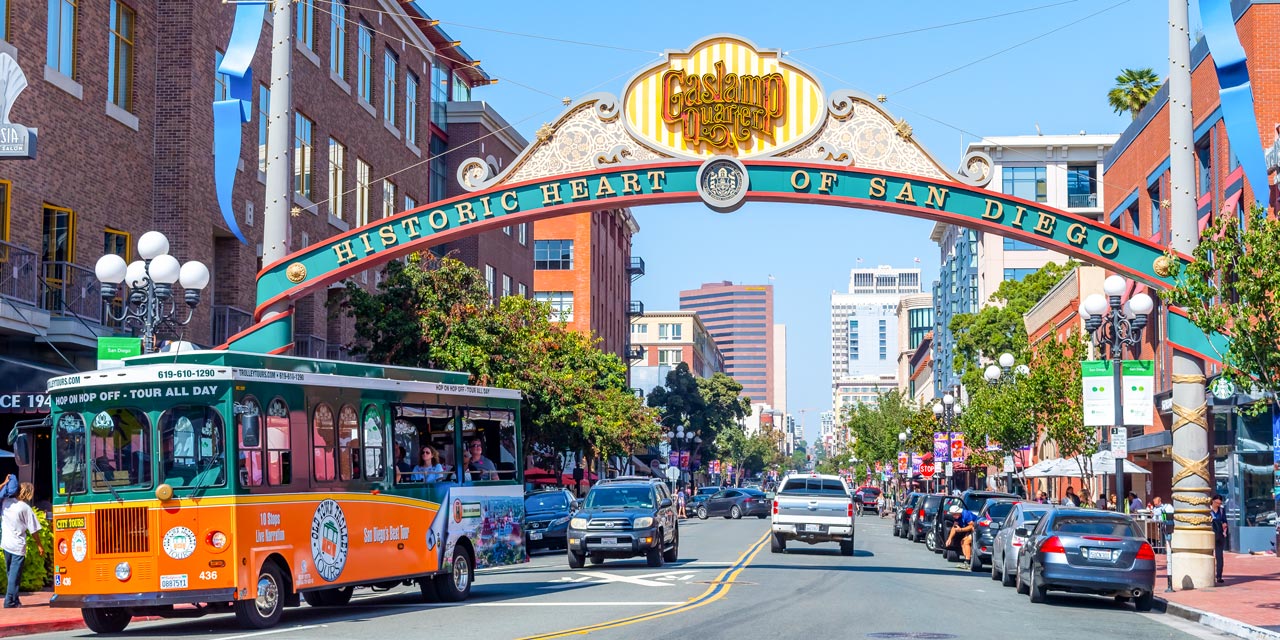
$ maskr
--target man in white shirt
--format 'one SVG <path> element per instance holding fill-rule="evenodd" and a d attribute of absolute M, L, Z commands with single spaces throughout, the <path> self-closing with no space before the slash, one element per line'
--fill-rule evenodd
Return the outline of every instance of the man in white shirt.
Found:
<path fill-rule="evenodd" d="M 8 579 L 4 608 L 15 608 L 21 606 L 18 597 L 22 571 L 25 559 L 28 536 L 40 531 L 41 527 L 29 503 L 34 495 L 34 485 L 25 482 L 18 486 L 14 477 L 10 474 L 0 495 L 0 515 L 0 550 L 3 550 Z M 38 553 L 43 555 L 43 550 L 37 541 L 36 548 Z M 16 497 L 13 496 L 16 485 Z"/>

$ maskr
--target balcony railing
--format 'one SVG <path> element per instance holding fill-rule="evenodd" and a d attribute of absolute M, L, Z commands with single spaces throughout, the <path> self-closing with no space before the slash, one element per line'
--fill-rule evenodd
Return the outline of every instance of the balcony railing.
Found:
<path fill-rule="evenodd" d="M 350 349 L 347 345 L 339 344 L 328 344 L 326 355 L 327 359 L 352 362 L 362 361 L 362 357 L 356 356 L 352 354 Z"/>
<path fill-rule="evenodd" d="M 213 305 L 211 344 L 217 346 L 226 343 L 229 338 L 246 329 L 252 324 L 252 313 L 243 309 L 228 305 Z"/>
<path fill-rule="evenodd" d="M 292 355 L 299 357 L 322 359 L 326 358 L 327 354 L 327 341 L 319 336 L 308 334 L 295 334 L 294 349 Z"/>
<path fill-rule="evenodd" d="M 631 256 L 628 271 L 629 276 L 634 280 L 644 275 L 645 275 L 645 261 L 639 257 Z"/>
<path fill-rule="evenodd" d="M 629 304 L 629 315 L 633 317 L 642 316 L 645 309 L 643 301 L 633 300 Z"/>
<path fill-rule="evenodd" d="M 637 360 L 643 358 L 645 354 L 644 347 L 641 345 L 627 345 L 626 351 L 628 360 Z"/>
<path fill-rule="evenodd" d="M 40 265 L 35 252 L 15 244 L 0 241 L 0 296 L 35 307 L 40 299 L 38 281 Z"/>
<path fill-rule="evenodd" d="M 55 316 L 63 316 L 76 317 L 89 322 L 102 324 L 104 303 L 100 295 L 100 285 L 93 270 L 69 262 L 53 261 L 44 261 L 42 265 L 45 288 L 44 308 Z"/>
<path fill-rule="evenodd" d="M 1068 194 L 1068 208 L 1074 209 L 1077 208 L 1097 208 L 1097 193 L 1091 193 L 1089 194 Z"/>

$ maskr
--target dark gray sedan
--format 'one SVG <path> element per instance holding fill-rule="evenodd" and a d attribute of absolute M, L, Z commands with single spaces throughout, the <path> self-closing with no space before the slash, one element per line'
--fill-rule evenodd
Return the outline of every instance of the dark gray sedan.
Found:
<path fill-rule="evenodd" d="M 1053 507 L 1045 504 L 1020 502 L 1014 504 L 995 536 L 991 546 L 992 579 L 1001 581 L 1004 586 L 1010 587 L 1014 586 L 1017 570 L 1019 553 L 1028 541 L 1028 536 L 1015 533 L 1019 529 L 1030 530 Z"/>
<path fill-rule="evenodd" d="M 742 488 L 743 489 L 727 489 L 716 493 L 697 506 L 696 514 L 701 520 L 713 516 L 720 515 L 728 519 L 738 519 L 745 516 L 755 516 L 761 519 L 768 517 L 771 513 L 771 503 L 764 493 L 758 490 Z"/>
<path fill-rule="evenodd" d="M 1018 593 L 1029 594 L 1032 603 L 1044 603 L 1048 591 L 1052 590 L 1113 596 L 1121 603 L 1132 598 L 1138 611 L 1149 611 L 1153 604 L 1153 590 L 1156 572 L 1154 551 L 1137 525 L 1128 516 L 1102 511 L 1058 508 L 1046 513 L 1030 533 L 1030 541 L 1019 556 L 1016 583 Z"/>

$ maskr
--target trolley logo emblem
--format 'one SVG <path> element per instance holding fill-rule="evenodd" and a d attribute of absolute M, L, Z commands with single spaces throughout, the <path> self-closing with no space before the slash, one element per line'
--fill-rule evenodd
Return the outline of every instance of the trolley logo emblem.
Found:
<path fill-rule="evenodd" d="M 193 531 L 186 527 L 179 526 L 170 529 L 165 535 L 162 542 L 162 546 L 166 554 L 177 560 L 181 560 L 191 556 L 196 548 L 196 537 Z"/>
<path fill-rule="evenodd" d="M 311 529 L 311 552 L 317 573 L 326 581 L 331 582 L 336 580 L 342 572 L 348 555 L 348 529 L 344 514 L 339 504 L 331 499 L 326 499 L 319 504 L 313 517 Z"/>
<path fill-rule="evenodd" d="M 463 505 L 460 499 L 455 499 L 452 511 L 455 523 L 461 523 L 464 515 Z"/>
<path fill-rule="evenodd" d="M 87 537 L 83 529 L 77 529 L 72 537 L 71 550 L 73 559 L 77 562 L 83 561 L 87 555 Z"/>

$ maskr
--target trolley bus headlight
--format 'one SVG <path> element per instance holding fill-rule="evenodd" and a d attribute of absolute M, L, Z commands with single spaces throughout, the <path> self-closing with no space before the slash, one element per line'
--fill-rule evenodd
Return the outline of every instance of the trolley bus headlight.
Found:
<path fill-rule="evenodd" d="M 587 518 L 572 518 L 570 521 L 570 528 L 575 529 L 586 529 L 587 525 Z"/>
<path fill-rule="evenodd" d="M 131 569 L 130 565 L 127 561 L 123 561 L 115 566 L 115 575 L 117 579 L 123 582 L 128 581 L 131 576 Z"/>
<path fill-rule="evenodd" d="M 223 551 L 227 546 L 229 541 L 227 535 L 219 531 L 211 531 L 208 535 L 206 539 L 207 544 L 212 547 L 217 551 Z"/>
<path fill-rule="evenodd" d="M 65 557 L 68 553 L 69 547 L 67 540 L 64 538 L 58 541 L 58 550 L 60 555 Z"/>

